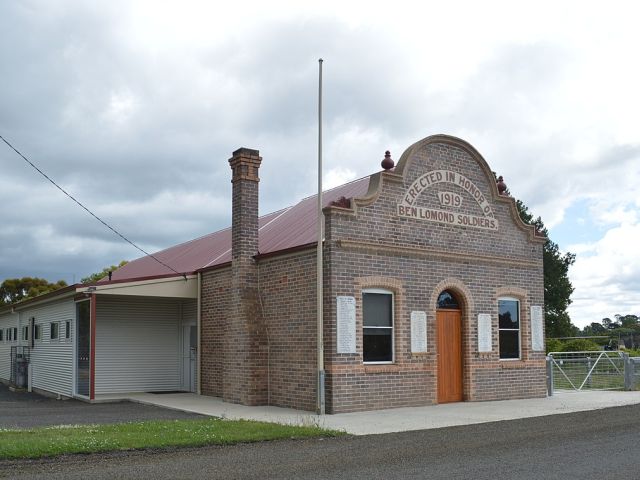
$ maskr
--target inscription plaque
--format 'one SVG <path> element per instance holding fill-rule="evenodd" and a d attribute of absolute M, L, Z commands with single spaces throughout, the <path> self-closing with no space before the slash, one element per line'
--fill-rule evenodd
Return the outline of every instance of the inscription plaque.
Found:
<path fill-rule="evenodd" d="M 427 339 L 426 316 L 426 312 L 422 311 L 411 311 L 411 349 L 412 353 L 422 353 L 427 352 Z"/>
<path fill-rule="evenodd" d="M 543 324 L 543 311 L 541 306 L 531 306 L 531 333 L 532 351 L 544 351 Z"/>
<path fill-rule="evenodd" d="M 478 314 L 478 352 L 492 352 L 492 318 L 490 314 Z"/>
<path fill-rule="evenodd" d="M 337 296 L 337 326 L 336 330 L 337 338 L 337 353 L 356 353 L 356 318 L 355 311 L 356 305 L 355 298 L 350 296 Z"/>

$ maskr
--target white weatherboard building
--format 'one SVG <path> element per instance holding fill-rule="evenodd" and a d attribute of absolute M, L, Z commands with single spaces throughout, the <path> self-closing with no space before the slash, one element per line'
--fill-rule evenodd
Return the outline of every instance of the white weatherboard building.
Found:
<path fill-rule="evenodd" d="M 90 287 L 74 285 L 43 296 L 0 309 L 0 381 L 24 386 L 39 392 L 90 400 L 127 392 L 196 391 L 197 299 L 197 280 L 195 276 L 183 278 L 160 278 L 130 282 L 114 282 L 108 285 Z M 20 372 L 18 365 L 23 359 L 28 360 L 28 371 Z"/>

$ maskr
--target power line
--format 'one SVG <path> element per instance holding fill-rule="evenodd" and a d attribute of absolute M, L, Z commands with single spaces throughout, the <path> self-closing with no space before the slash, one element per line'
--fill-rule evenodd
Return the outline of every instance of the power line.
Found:
<path fill-rule="evenodd" d="M 95 214 L 79 201 L 75 198 L 59 185 L 17 149 L 0 134 L 0 139 L 32 167 L 58 189 L 93 217 L 118 236 L 125 241 L 144 254 L 175 273 L 182 276 L 186 279 L 186 274 L 177 271 L 153 255 L 149 253 L 130 240 Z"/>

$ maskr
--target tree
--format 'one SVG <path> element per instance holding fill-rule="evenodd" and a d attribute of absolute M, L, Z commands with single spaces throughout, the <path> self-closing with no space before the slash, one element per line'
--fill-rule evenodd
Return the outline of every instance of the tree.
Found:
<path fill-rule="evenodd" d="M 19 279 L 17 278 L 4 280 L 0 286 L 0 306 L 12 304 L 20 301 L 54 291 L 67 286 L 67 283 L 63 280 L 53 283 L 51 283 L 45 279 L 39 278 L 24 277 Z"/>
<path fill-rule="evenodd" d="M 586 334 L 588 328 L 589 330 L 590 328 L 590 335 L 602 335 L 606 334 L 607 330 L 601 323 L 596 322 L 592 322 L 590 325 L 585 327 L 584 330 Z"/>
<path fill-rule="evenodd" d="M 639 326 L 639 320 L 638 316 L 634 315 L 618 315 L 618 314 L 614 316 L 618 322 L 620 322 L 621 326 L 625 328 L 635 328 Z"/>
<path fill-rule="evenodd" d="M 534 225 L 539 232 L 547 237 L 543 250 L 544 282 L 544 294 L 545 326 L 547 336 L 552 337 L 574 336 L 580 331 L 571 321 L 567 309 L 571 302 L 571 295 L 574 289 L 568 277 L 568 269 L 575 261 L 575 254 L 569 252 L 562 254 L 559 249 L 558 245 L 549 239 L 548 232 L 540 217 L 534 218 L 522 201 L 516 201 L 518 211 L 521 218 L 527 224 Z"/>
<path fill-rule="evenodd" d="M 99 272 L 97 272 L 81 279 L 81 283 L 85 284 L 88 283 L 93 283 L 98 281 L 105 277 L 107 277 L 109 273 L 127 264 L 129 261 L 123 260 L 117 265 L 113 265 L 109 267 L 106 267 Z"/>

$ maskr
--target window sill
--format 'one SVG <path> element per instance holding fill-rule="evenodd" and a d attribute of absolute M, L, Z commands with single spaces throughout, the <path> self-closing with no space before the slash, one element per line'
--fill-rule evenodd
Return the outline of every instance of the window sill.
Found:
<path fill-rule="evenodd" d="M 500 361 L 500 365 L 502 369 L 518 369 L 525 368 L 528 366 L 527 362 L 521 359 L 515 359 L 511 360 L 505 359 L 501 359 Z"/>
<path fill-rule="evenodd" d="M 364 364 L 364 370 L 366 374 L 373 373 L 396 373 L 401 371 L 400 365 L 394 364 Z"/>

